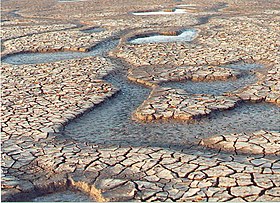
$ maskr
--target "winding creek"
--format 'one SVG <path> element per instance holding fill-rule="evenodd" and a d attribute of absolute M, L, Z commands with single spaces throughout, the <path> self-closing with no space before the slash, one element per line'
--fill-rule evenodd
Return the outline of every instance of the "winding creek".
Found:
<path fill-rule="evenodd" d="M 123 65 L 121 61 L 115 66 L 120 68 L 113 73 L 104 78 L 108 82 L 121 89 L 116 95 L 111 98 L 106 100 L 91 111 L 69 123 L 57 136 L 60 138 L 69 138 L 81 141 L 87 141 L 100 144 L 111 144 L 137 146 L 153 146 L 183 148 L 191 142 L 197 142 L 199 139 L 217 134 L 221 134 L 247 132 L 261 130 L 279 130 L 280 116 L 280 110 L 276 105 L 261 103 L 256 104 L 250 103 L 244 103 L 232 110 L 221 112 L 217 112 L 194 123 L 190 124 L 182 122 L 164 122 L 142 123 L 137 122 L 131 119 L 132 112 L 149 96 L 151 89 L 142 86 L 127 80 L 126 75 L 127 64 Z M 257 64 L 237 64 L 226 66 L 229 68 L 239 69 L 247 72 L 238 79 L 234 80 L 207 82 L 192 82 L 190 81 L 173 83 L 164 83 L 163 86 L 184 89 L 189 92 L 195 94 L 199 93 L 220 95 L 226 92 L 238 89 L 256 81 L 254 74 L 250 72 L 259 67 Z M 94 47 L 90 52 L 66 52 L 44 53 L 28 53 L 12 55 L 4 59 L 4 62 L 15 64 L 46 63 L 61 60 L 76 58 L 80 58 L 104 54 L 115 47 L 119 41 L 111 40 Z"/>
<path fill-rule="evenodd" d="M 131 119 L 131 115 L 136 108 L 147 98 L 151 90 L 134 83 L 130 82 L 124 77 L 122 73 L 108 75 L 105 80 L 111 83 L 122 90 L 112 98 L 107 100 L 95 108 L 90 112 L 68 124 L 61 133 L 60 135 L 64 137 L 70 137 L 76 140 L 93 142 L 100 144 L 111 144 L 135 146 L 146 146 L 169 147 L 182 148 L 190 142 L 216 134 L 234 133 L 256 131 L 261 129 L 268 130 L 275 130 L 279 129 L 278 124 L 280 121 L 280 110 L 276 105 L 262 103 L 256 104 L 245 103 L 232 110 L 215 113 L 193 124 L 189 124 L 182 122 L 164 122 L 142 123 L 136 122 Z M 211 85 L 202 86 L 202 90 L 207 91 L 211 90 Z M 224 86 L 219 86 L 221 93 Z M 192 86 L 198 86 L 194 81 Z"/>
<path fill-rule="evenodd" d="M 71 51 L 59 52 L 35 53 L 19 53 L 13 54 L 3 58 L 2 62 L 11 64 L 16 65 L 31 64 L 48 63 L 58 61 L 73 59 L 78 58 L 82 58 L 100 55 L 107 53 L 109 49 L 110 50 L 116 47 L 118 43 L 118 40 L 114 39 L 116 40 L 110 40 L 102 42 L 91 48 L 91 50 L 87 52 L 75 52 Z"/>

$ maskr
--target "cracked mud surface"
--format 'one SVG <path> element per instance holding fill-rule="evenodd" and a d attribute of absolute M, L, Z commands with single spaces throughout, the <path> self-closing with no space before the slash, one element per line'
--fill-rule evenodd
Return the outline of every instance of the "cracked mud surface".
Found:
<path fill-rule="evenodd" d="M 236 134 L 217 136 L 212 137 L 208 138 L 202 140 L 201 144 L 213 148 L 219 148 L 223 150 L 227 150 L 234 151 L 237 153 L 243 153 L 264 154 L 268 154 L 279 155 L 279 146 L 279 132 L 275 131 L 268 132 L 264 131 L 260 131 L 252 133 Z"/>
<path fill-rule="evenodd" d="M 1 83 L 2 87 L 1 110 L 2 127 L 1 140 L 2 155 L 1 164 L 1 196 L 3 201 L 27 201 L 36 200 L 59 201 L 58 196 L 64 201 L 86 201 L 90 200 L 105 201 L 280 201 L 280 173 L 279 144 L 280 103 L 279 34 L 279 6 L 277 1 L 266 2 L 262 1 L 226 1 L 205 0 L 187 8 L 187 13 L 170 15 L 144 16 L 133 16 L 133 12 L 169 9 L 191 4 L 188 0 L 176 1 L 138 1 L 134 3 L 125 0 L 121 6 L 117 0 L 104 1 L 99 4 L 89 1 L 59 3 L 55 1 L 35 1 L 31 6 L 26 0 L 18 1 L 2 1 L 1 37 L 3 48 L 2 53 Z M 190 43 L 176 43 L 132 44 L 126 43 L 129 37 L 150 32 L 171 32 L 184 28 L 199 29 L 198 37 Z M 16 65 L 8 64 L 8 57 L 18 57 L 27 56 Z M 35 55 L 47 57 L 28 64 Z M 261 69 L 255 69 L 254 65 L 240 67 L 240 61 L 244 64 L 257 64 Z M 105 28 L 97 32 L 83 32 L 99 27 Z M 88 49 L 97 54 L 92 56 Z M 72 51 L 72 55 L 65 51 Z"/>

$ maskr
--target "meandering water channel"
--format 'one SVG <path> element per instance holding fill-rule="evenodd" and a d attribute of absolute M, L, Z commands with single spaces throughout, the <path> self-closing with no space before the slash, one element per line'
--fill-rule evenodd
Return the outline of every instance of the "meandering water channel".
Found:
<path fill-rule="evenodd" d="M 3 58 L 2 61 L 3 62 L 15 65 L 31 64 L 48 63 L 58 61 L 73 59 L 78 58 L 82 58 L 100 55 L 107 53 L 109 49 L 110 50 L 116 47 L 119 41 L 117 39 L 111 40 L 110 40 L 102 42 L 91 48 L 91 50 L 87 52 L 83 52 L 63 51 L 52 52 L 42 53 L 19 53 L 13 54 Z"/>
<path fill-rule="evenodd" d="M 151 90 L 134 83 L 128 81 L 122 73 L 110 75 L 104 79 L 122 90 L 113 97 L 107 100 L 95 108 L 90 112 L 68 124 L 61 133 L 60 135 L 64 137 L 70 137 L 76 140 L 85 141 L 101 144 L 114 144 L 126 146 L 146 146 L 169 147 L 182 148 L 190 142 L 198 141 L 199 139 L 217 134 L 234 133 L 255 131 L 263 129 L 266 130 L 279 130 L 280 114 L 280 110 L 276 105 L 260 103 L 258 104 L 245 103 L 234 109 L 222 112 L 213 113 L 208 117 L 194 123 L 190 124 L 182 122 L 162 122 L 142 123 L 131 120 L 131 115 L 136 108 L 147 98 Z M 211 86 L 203 85 L 200 91 L 211 92 Z M 219 91 L 223 92 L 223 85 L 219 85 Z M 195 83 L 192 83 L 193 86 L 199 86 Z"/>
<path fill-rule="evenodd" d="M 260 130 L 279 130 L 280 116 L 280 108 L 272 104 L 261 103 L 257 104 L 249 103 L 244 103 L 233 109 L 228 111 L 212 113 L 211 115 L 191 124 L 173 121 L 167 122 L 162 122 L 142 123 L 132 120 L 131 116 L 138 106 L 149 96 L 151 89 L 147 88 L 135 83 L 128 81 L 126 75 L 127 65 L 119 65 L 123 63 L 117 63 L 118 70 L 104 78 L 108 82 L 121 89 L 116 95 L 103 102 L 91 111 L 69 123 L 57 136 L 62 139 L 69 138 L 81 141 L 87 141 L 100 144 L 111 144 L 135 146 L 153 146 L 183 148 L 191 142 L 197 142 L 199 139 L 217 134 L 248 132 Z M 184 89 L 190 93 L 198 94 L 197 93 L 221 95 L 226 92 L 235 90 L 254 82 L 256 81 L 255 75 L 249 72 L 261 66 L 254 64 L 237 64 L 226 66 L 229 68 L 239 69 L 246 72 L 239 79 L 235 80 L 208 82 L 188 82 L 167 83 L 161 84 L 164 86 Z M 116 46 L 118 42 L 117 40 L 110 40 L 95 47 L 89 52 L 66 52 L 44 53 L 28 53 L 12 55 L 4 59 L 4 62 L 15 64 L 46 63 L 61 60 L 76 58 L 80 58 L 104 54 Z"/>

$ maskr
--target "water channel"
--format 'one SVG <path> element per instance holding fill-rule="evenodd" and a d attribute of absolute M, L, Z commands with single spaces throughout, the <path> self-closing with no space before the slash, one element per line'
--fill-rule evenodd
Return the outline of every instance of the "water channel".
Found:
<path fill-rule="evenodd" d="M 110 75 L 104 79 L 122 90 L 113 97 L 107 100 L 95 108 L 90 112 L 68 124 L 61 133 L 61 136 L 70 137 L 76 140 L 85 141 L 101 144 L 114 144 L 126 146 L 147 146 L 168 147 L 172 146 L 181 147 L 190 142 L 196 141 L 202 138 L 218 134 L 246 132 L 261 130 L 279 130 L 280 114 L 280 109 L 276 106 L 272 104 L 267 104 L 261 103 L 257 104 L 245 103 L 234 109 L 222 112 L 215 113 L 194 123 L 190 124 L 172 121 L 168 122 L 161 122 L 143 123 L 132 120 L 131 116 L 133 112 L 148 96 L 151 90 L 127 80 L 122 73 Z M 190 82 L 189 84 L 199 90 L 198 84 L 203 84 L 200 88 L 200 92 L 211 92 L 211 84 Z M 220 87 L 216 92 L 224 93 L 224 85 L 217 84 L 213 82 L 215 88 Z"/>
<path fill-rule="evenodd" d="M 173 121 L 167 122 L 162 122 L 142 123 L 132 120 L 131 116 L 138 106 L 149 96 L 151 89 L 145 87 L 127 80 L 126 75 L 127 68 L 117 64 L 118 70 L 104 78 L 108 82 L 121 89 L 116 95 L 103 102 L 91 111 L 66 125 L 63 131 L 56 136 L 62 138 L 69 138 L 81 141 L 87 141 L 100 144 L 111 144 L 137 146 L 155 146 L 166 147 L 175 146 L 184 147 L 187 143 L 199 140 L 199 139 L 217 134 L 248 132 L 260 130 L 279 130 L 280 116 L 280 109 L 276 105 L 263 103 L 256 104 L 250 103 L 243 103 L 234 109 L 222 112 L 217 112 L 196 122 L 191 124 Z M 221 95 L 226 92 L 233 91 L 256 81 L 256 79 L 252 71 L 261 67 L 256 64 L 233 64 L 226 67 L 240 70 L 246 73 L 236 80 L 219 81 L 211 82 L 192 82 L 190 81 L 173 83 L 165 83 L 161 86 L 185 89 L 188 93 L 199 94 L 208 94 Z M 117 45 L 118 40 L 110 40 L 95 47 L 89 52 L 66 52 L 44 53 L 21 53 L 4 58 L 4 62 L 15 64 L 46 63 L 61 60 L 76 58 L 80 58 L 104 54 Z"/>
<path fill-rule="evenodd" d="M 58 61 L 73 59 L 78 58 L 83 58 L 93 56 L 101 55 L 107 53 L 109 49 L 110 50 L 116 47 L 119 41 L 115 39 L 116 40 L 110 40 L 103 42 L 102 42 L 91 48 L 91 50 L 87 52 L 82 52 L 64 51 L 41 53 L 19 53 L 13 54 L 3 58 L 2 62 L 11 64 L 15 65 L 32 64 L 48 63 Z"/>

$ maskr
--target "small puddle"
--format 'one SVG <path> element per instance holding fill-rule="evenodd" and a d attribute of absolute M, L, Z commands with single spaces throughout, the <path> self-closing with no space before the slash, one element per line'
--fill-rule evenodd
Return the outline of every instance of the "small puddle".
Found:
<path fill-rule="evenodd" d="M 194 29 L 188 29 L 184 31 L 183 31 L 178 35 L 171 35 L 159 34 L 141 35 L 135 36 L 128 40 L 129 43 L 136 44 L 158 43 L 179 42 L 189 42 L 193 40 L 196 36 L 197 31 Z"/>
<path fill-rule="evenodd" d="M 78 191 L 75 191 L 67 190 L 65 191 L 48 194 L 43 196 L 37 197 L 31 200 L 31 202 L 94 202 L 95 200 L 89 197 L 83 193 Z"/>
<path fill-rule="evenodd" d="M 174 9 L 168 9 L 156 11 L 152 11 L 140 12 L 134 12 L 131 14 L 139 16 L 152 15 L 169 15 L 180 14 L 184 14 L 188 12 L 184 9 L 178 8 Z"/>
<path fill-rule="evenodd" d="M 3 58 L 2 62 L 16 65 L 31 64 L 49 63 L 52 62 L 64 60 L 79 58 L 83 58 L 93 56 L 101 55 L 116 47 L 118 44 L 119 40 L 111 40 L 109 41 L 103 42 L 93 47 L 90 51 L 86 52 L 77 52 L 65 51 L 59 52 L 37 53 L 21 53 L 13 54 Z"/>

